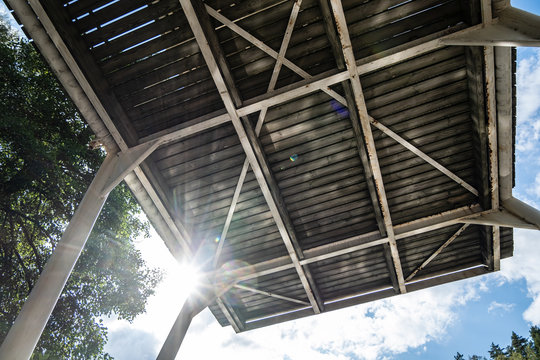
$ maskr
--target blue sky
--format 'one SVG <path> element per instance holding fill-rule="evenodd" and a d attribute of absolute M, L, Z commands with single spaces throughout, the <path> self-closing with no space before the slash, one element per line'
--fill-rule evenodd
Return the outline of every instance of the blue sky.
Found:
<path fill-rule="evenodd" d="M 515 230 L 514 257 L 502 261 L 501 272 L 433 288 L 392 298 L 237 335 L 231 328 L 221 328 L 207 310 L 194 319 L 177 358 L 188 359 L 205 359 L 219 356 L 221 360 L 234 359 L 328 359 L 452 359 L 455 353 L 486 355 L 491 342 L 507 345 L 512 330 L 527 336 L 529 325 L 540 325 L 540 232 Z M 106 320 L 110 330 L 107 350 L 117 359 L 154 359 L 183 302 L 193 276 L 181 276 L 189 270 L 177 266 L 155 234 L 151 239 L 140 241 L 139 246 L 150 263 L 168 269 L 167 277 L 157 290 L 157 295 L 149 301 L 147 314 L 142 315 L 131 324 L 113 319 Z M 520 48 L 518 52 L 518 119 L 516 153 L 516 185 L 513 195 L 540 209 L 540 49 Z M 540 0 L 512 0 L 512 5 L 540 15 Z"/>

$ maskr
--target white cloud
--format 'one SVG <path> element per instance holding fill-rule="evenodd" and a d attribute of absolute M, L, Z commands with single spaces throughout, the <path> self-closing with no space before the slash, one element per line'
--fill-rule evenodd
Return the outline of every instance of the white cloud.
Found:
<path fill-rule="evenodd" d="M 530 191 L 532 194 L 538 198 L 540 198 L 540 172 L 538 173 L 537 173 L 533 184 L 532 185 Z"/>
<path fill-rule="evenodd" d="M 518 151 L 525 152 L 529 151 L 535 147 L 540 138 L 540 102 L 538 102 L 538 94 L 540 94 L 540 49 L 532 50 L 532 56 L 525 58 L 518 63 L 516 78 L 517 84 L 517 115 L 519 119 L 518 130 L 516 136 L 516 148 Z"/>
<path fill-rule="evenodd" d="M 229 328 L 223 329 L 213 321 L 209 326 L 190 330 L 180 350 L 178 358 L 210 358 L 218 356 L 222 359 L 246 359 L 254 357 L 265 359 L 322 359 L 327 360 L 350 359 L 380 359 L 426 345 L 429 341 L 442 339 L 449 327 L 456 321 L 456 309 L 477 298 L 481 287 L 478 280 L 472 280 L 429 289 L 385 300 L 310 317 L 295 321 L 236 335 Z M 194 326 L 199 320 L 208 325 L 209 312 L 194 321 Z"/>
<path fill-rule="evenodd" d="M 515 304 L 500 303 L 496 301 L 492 301 L 489 306 L 488 309 L 488 313 L 498 312 L 501 311 L 506 312 L 510 312 L 515 306 Z"/>
<path fill-rule="evenodd" d="M 508 281 L 515 281 L 525 279 L 527 284 L 528 296 L 533 299 L 532 303 L 523 314 L 524 319 L 536 325 L 540 325 L 540 246 L 538 246 L 540 242 L 540 232 L 529 230 L 515 230 L 514 235 L 514 257 L 505 261 L 502 267 L 501 276 Z"/>

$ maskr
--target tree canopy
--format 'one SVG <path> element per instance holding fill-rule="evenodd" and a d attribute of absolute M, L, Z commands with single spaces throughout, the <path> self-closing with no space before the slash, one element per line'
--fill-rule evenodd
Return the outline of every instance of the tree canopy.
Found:
<path fill-rule="evenodd" d="M 98 169 L 104 157 L 103 150 L 92 150 L 88 147 L 92 134 L 46 64 L 30 43 L 15 36 L 11 33 L 5 21 L 0 21 L 0 321 L 0 343 L 4 339 L 69 220 Z M 123 184 L 111 192 L 84 250 L 56 306 L 32 358 L 111 359 L 103 350 L 107 340 L 107 330 L 100 317 L 112 315 L 129 320 L 143 312 L 148 298 L 161 278 L 160 270 L 148 268 L 132 241 L 137 237 L 148 233 L 148 224 L 139 217 L 140 210 L 128 188 Z"/>
<path fill-rule="evenodd" d="M 504 348 L 502 348 L 498 345 L 492 343 L 490 347 L 489 354 L 491 360 L 540 360 L 540 328 L 536 326 L 532 326 L 529 331 L 530 338 L 525 338 L 518 335 L 512 331 L 510 344 Z M 484 356 L 473 355 L 468 357 L 469 360 L 487 360 Z M 455 360 L 465 360 L 465 356 L 458 352 L 454 357 Z"/>

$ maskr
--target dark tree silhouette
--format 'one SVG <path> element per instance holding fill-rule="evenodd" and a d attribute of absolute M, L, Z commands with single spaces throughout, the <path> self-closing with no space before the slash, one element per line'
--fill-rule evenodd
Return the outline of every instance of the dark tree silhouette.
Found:
<path fill-rule="evenodd" d="M 540 360 L 540 328 L 536 326 L 532 326 L 529 331 L 529 338 L 525 338 L 518 335 L 514 332 L 512 332 L 510 345 L 503 349 L 498 345 L 492 343 L 488 352 L 491 360 Z M 468 360 L 477 360 L 488 359 L 476 355 L 468 356 Z M 458 352 L 454 357 L 455 360 L 465 360 L 464 355 Z"/>

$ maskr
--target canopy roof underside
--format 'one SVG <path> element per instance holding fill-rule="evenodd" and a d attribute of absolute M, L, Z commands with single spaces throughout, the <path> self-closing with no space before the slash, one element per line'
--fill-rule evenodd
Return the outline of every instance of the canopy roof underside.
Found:
<path fill-rule="evenodd" d="M 193 258 L 207 270 L 241 280 L 209 307 L 220 324 L 242 331 L 494 271 L 500 259 L 513 256 L 512 228 L 461 223 L 460 218 L 495 208 L 500 191 L 511 191 L 513 179 L 513 149 L 501 153 L 493 144 L 492 121 L 510 131 L 498 140 L 514 145 L 515 97 L 515 49 L 495 47 L 491 53 L 482 47 L 450 45 L 438 40 L 483 23 L 481 1 L 451 0 L 342 0 L 342 9 L 326 0 L 208 0 L 204 2 L 196 0 L 48 0 L 29 2 L 107 129 L 104 144 L 113 143 L 122 150 L 157 140 L 160 144 L 127 181 L 174 256 Z M 497 187 L 493 180 L 501 171 L 509 185 Z M 499 169 L 493 170 L 493 158 L 498 153 L 500 158 Z M 502 5 L 494 1 L 493 14 Z"/>

